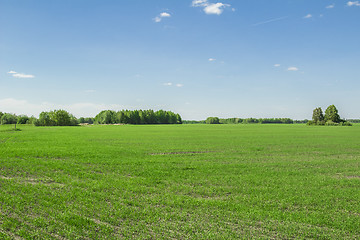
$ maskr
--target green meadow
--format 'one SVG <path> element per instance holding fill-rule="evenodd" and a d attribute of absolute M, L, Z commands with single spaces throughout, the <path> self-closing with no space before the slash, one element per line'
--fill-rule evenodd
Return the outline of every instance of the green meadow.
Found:
<path fill-rule="evenodd" d="M 65 127 L 48 127 L 18 126 L 22 131 L 12 131 L 10 126 L 0 126 L 0 239 L 249 239 L 360 239 L 360 124 L 349 127 L 306 126 L 301 124 L 282 125 L 238 124 L 234 125 L 121 125 Z"/>

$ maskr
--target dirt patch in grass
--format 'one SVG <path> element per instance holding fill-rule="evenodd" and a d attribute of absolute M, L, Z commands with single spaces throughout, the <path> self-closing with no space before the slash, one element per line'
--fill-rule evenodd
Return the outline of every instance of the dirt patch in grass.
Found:
<path fill-rule="evenodd" d="M 151 153 L 148 155 L 174 155 L 189 154 L 194 154 L 209 153 L 216 152 L 214 151 L 180 151 L 178 152 L 169 152 L 155 153 Z"/>
<path fill-rule="evenodd" d="M 0 175 L 0 179 L 3 179 L 10 180 L 14 178 L 3 176 Z"/>
<path fill-rule="evenodd" d="M 58 183 L 51 179 L 46 178 L 46 179 L 28 178 L 12 177 L 8 177 L 0 175 L 0 179 L 11 180 L 19 181 L 21 183 L 26 183 L 34 185 L 39 184 L 47 185 L 49 186 L 53 186 L 64 187 L 65 185 L 61 183 Z"/>
<path fill-rule="evenodd" d="M 345 178 L 350 179 L 359 179 L 360 181 L 360 176 L 356 176 L 355 175 L 351 176 L 344 176 Z"/>
<path fill-rule="evenodd" d="M 58 186 L 61 187 L 65 186 L 64 184 L 60 183 L 58 183 L 50 179 L 41 179 L 27 178 L 29 179 L 25 179 L 24 182 L 27 183 L 34 185 L 41 184 L 50 186 L 50 185 L 54 186 Z"/>

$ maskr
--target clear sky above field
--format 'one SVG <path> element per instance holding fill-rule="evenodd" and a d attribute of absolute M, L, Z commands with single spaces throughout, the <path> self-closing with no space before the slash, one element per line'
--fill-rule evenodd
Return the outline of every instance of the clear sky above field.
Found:
<path fill-rule="evenodd" d="M 141 0 L 121 1 L 101 0 L 0 0 L 0 111 L 38 116 L 41 111 L 62 108 L 78 116 L 94 116 L 102 109 L 162 109 L 177 112 L 185 119 L 203 119 L 209 116 L 228 117 L 288 117 L 296 119 L 311 118 L 312 110 L 319 106 L 324 109 L 331 104 L 335 104 L 343 118 L 360 118 L 360 1 L 296 0 L 217 0 Z"/>

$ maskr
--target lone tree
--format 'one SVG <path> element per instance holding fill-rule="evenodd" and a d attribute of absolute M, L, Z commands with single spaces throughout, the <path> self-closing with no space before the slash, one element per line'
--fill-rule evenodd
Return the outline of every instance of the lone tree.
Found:
<path fill-rule="evenodd" d="M 340 116 L 339 116 L 337 108 L 333 105 L 331 105 L 326 109 L 325 113 L 325 117 L 324 118 L 326 122 L 331 121 L 335 123 L 340 123 L 341 121 Z"/>
<path fill-rule="evenodd" d="M 324 121 L 324 117 L 323 112 L 321 108 L 322 107 L 317 107 L 319 108 L 315 108 L 313 111 L 312 119 L 315 124 L 320 123 L 323 121 Z"/>

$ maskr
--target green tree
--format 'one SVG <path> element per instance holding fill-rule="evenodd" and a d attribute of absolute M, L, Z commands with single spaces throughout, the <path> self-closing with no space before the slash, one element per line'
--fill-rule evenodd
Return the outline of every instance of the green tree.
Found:
<path fill-rule="evenodd" d="M 69 126 L 73 125 L 70 114 L 67 111 L 63 110 L 54 110 L 50 112 L 50 118 L 54 121 L 56 126 Z"/>
<path fill-rule="evenodd" d="M 15 114 L 5 113 L 4 113 L 1 118 L 1 124 L 16 124 L 17 122 L 17 118 Z"/>
<path fill-rule="evenodd" d="M 38 120 L 34 121 L 34 125 L 37 126 L 74 126 L 78 124 L 78 120 L 71 114 L 64 110 L 52 110 L 54 111 L 46 112 L 41 112 Z"/>
<path fill-rule="evenodd" d="M 22 115 L 18 116 L 17 120 L 17 124 L 25 124 L 29 123 L 29 117 L 25 115 Z"/>
<path fill-rule="evenodd" d="M 335 123 L 340 123 L 341 121 L 340 116 L 339 116 L 337 108 L 333 105 L 331 105 L 326 109 L 324 118 L 326 122 L 331 121 Z"/>
<path fill-rule="evenodd" d="M 175 122 L 178 124 L 182 124 L 182 119 L 180 115 L 178 114 L 176 114 L 177 121 Z"/>
<path fill-rule="evenodd" d="M 313 111 L 312 120 L 314 125 L 315 124 L 319 124 L 323 122 L 324 121 L 324 117 L 323 112 L 321 108 L 322 107 L 317 107 L 319 108 L 315 108 Z"/>
<path fill-rule="evenodd" d="M 100 124 L 112 124 L 116 123 L 116 112 L 111 110 L 103 110 L 105 111 L 101 111 L 98 115 L 96 115 L 95 119 L 95 123 Z"/>
<path fill-rule="evenodd" d="M 205 122 L 207 124 L 220 124 L 220 121 L 218 117 L 208 117 Z"/>

